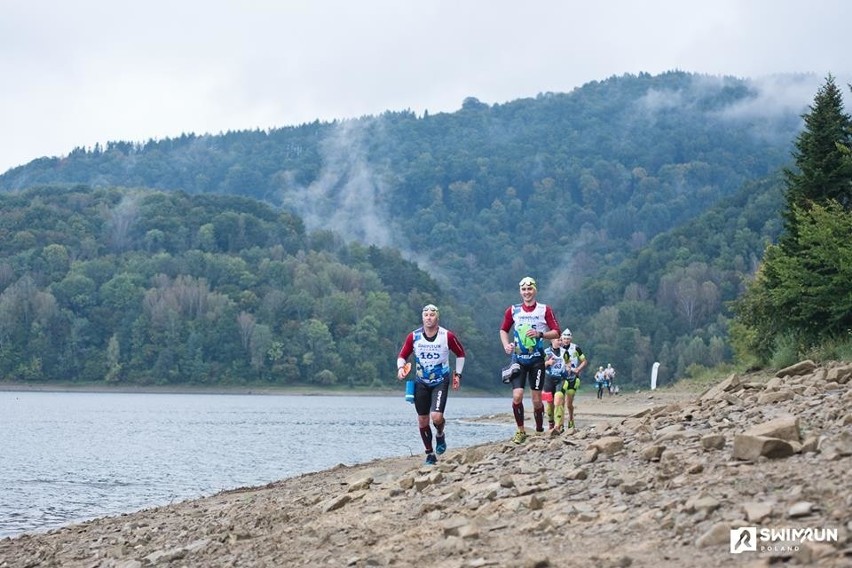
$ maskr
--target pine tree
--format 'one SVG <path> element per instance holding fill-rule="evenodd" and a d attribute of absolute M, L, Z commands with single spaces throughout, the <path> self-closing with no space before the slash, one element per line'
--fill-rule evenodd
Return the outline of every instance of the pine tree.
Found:
<path fill-rule="evenodd" d="M 816 203 L 824 204 L 833 198 L 848 211 L 852 205 L 852 181 L 848 151 L 852 142 L 852 118 L 844 112 L 842 94 L 836 85 L 833 77 L 829 74 L 824 85 L 817 92 L 809 113 L 803 115 L 805 128 L 796 140 L 794 154 L 796 169 L 785 169 L 787 208 L 784 214 L 785 222 L 785 233 L 780 243 L 787 253 L 795 253 L 798 234 L 795 208 L 808 210 Z"/>
<path fill-rule="evenodd" d="M 731 327 L 731 342 L 740 359 L 750 351 L 763 361 L 768 360 L 783 342 L 795 346 L 798 353 L 827 340 L 845 338 L 852 327 L 852 293 L 848 284 L 852 278 L 852 145 L 852 119 L 844 113 L 841 94 L 830 74 L 824 86 L 819 89 L 809 113 L 803 116 L 806 127 L 796 140 L 794 155 L 797 170 L 785 169 L 787 205 L 784 213 L 785 227 L 779 244 L 767 247 L 761 267 L 746 291 L 733 305 L 736 317 Z"/>

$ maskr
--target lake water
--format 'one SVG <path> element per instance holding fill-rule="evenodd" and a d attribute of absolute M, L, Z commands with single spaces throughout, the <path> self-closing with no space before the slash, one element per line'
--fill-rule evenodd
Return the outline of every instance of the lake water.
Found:
<path fill-rule="evenodd" d="M 51 529 L 68 523 L 127 512 L 213 494 L 226 489 L 258 485 L 343 464 L 351 465 L 379 458 L 411 455 L 415 464 L 424 458 L 413 405 L 404 402 L 402 394 L 393 397 L 252 395 L 0 392 L 0 538 Z M 514 423 L 488 424 L 469 422 L 470 418 L 511 412 L 510 397 L 490 398 L 452 397 L 446 410 L 448 450 L 508 438 L 514 430 Z"/>

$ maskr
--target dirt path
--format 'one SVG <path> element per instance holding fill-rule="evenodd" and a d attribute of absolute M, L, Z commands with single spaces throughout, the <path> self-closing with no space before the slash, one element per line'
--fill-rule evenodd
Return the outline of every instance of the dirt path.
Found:
<path fill-rule="evenodd" d="M 582 393 L 575 398 L 575 419 L 578 429 L 617 421 L 654 407 L 694 399 L 696 395 L 695 391 L 667 389 L 659 389 L 654 391 L 647 391 L 636 393 L 627 393 L 609 396 L 605 395 L 603 399 L 597 399 L 595 393 Z M 514 420 L 510 412 L 476 419 L 483 422 L 513 424 Z M 528 430 L 533 430 L 532 404 L 528 391 L 524 401 L 525 411 L 525 425 Z M 511 398 L 507 396 L 507 408 L 511 405 Z"/>

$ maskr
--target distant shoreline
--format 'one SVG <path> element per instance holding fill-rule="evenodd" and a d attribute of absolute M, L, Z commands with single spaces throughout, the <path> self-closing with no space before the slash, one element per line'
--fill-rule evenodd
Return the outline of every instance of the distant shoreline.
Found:
<path fill-rule="evenodd" d="M 402 385 L 397 389 L 368 389 L 363 387 L 348 389 L 338 387 L 326 389 L 301 386 L 284 387 L 280 386 L 235 386 L 231 387 L 221 386 L 179 385 L 114 385 L 94 384 L 42 383 L 0 382 L 0 392 L 45 392 L 68 393 L 109 393 L 132 394 L 200 394 L 223 395 L 313 396 L 401 396 L 405 393 Z M 509 393 L 504 394 L 469 388 L 466 392 L 464 388 L 457 392 L 452 392 L 451 397 L 508 397 Z"/>

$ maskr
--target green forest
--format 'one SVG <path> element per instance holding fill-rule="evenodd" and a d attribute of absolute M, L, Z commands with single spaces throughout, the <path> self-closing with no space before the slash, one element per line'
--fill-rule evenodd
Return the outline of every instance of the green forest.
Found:
<path fill-rule="evenodd" d="M 438 288 L 428 275 L 392 250 L 357 244 L 346 245 L 329 233 L 306 234 L 299 218 L 248 198 L 221 196 L 190 196 L 182 192 L 80 188 L 46 188 L 0 196 L 2 257 L 0 265 L 0 373 L 7 378 L 28 381 L 67 381 L 142 384 L 244 384 L 259 383 L 369 386 L 382 384 L 381 376 L 389 376 L 397 341 L 406 333 L 424 301 L 435 301 Z"/>
<path fill-rule="evenodd" d="M 566 93 L 548 93 L 499 105 L 487 105 L 470 96 L 457 112 L 418 116 L 406 111 L 335 122 L 137 142 L 114 142 L 28 163 L 0 175 L 0 311 L 0 380 L 129 384 L 250 384 L 393 387 L 395 354 L 405 334 L 419 324 L 419 308 L 428 301 L 440 305 L 442 324 L 458 332 L 468 352 L 465 381 L 484 390 L 499 388 L 499 368 L 506 362 L 496 335 L 504 308 L 518 300 L 517 281 L 527 274 L 539 280 L 539 300 L 553 305 L 562 326 L 570 327 L 594 366 L 613 363 L 623 384 L 646 385 L 652 363 L 659 360 L 662 384 L 731 361 L 768 364 L 780 346 L 799 354 L 814 343 L 798 321 L 772 321 L 774 288 L 785 277 L 761 267 L 765 252 L 801 250 L 818 215 L 827 214 L 837 225 L 834 237 L 848 244 L 849 168 L 850 124 L 831 76 L 809 105 L 766 108 L 762 88 L 750 80 L 674 72 L 613 77 Z M 833 193 L 811 208 L 824 166 L 810 166 L 828 151 L 835 161 Z M 813 119 L 824 105 L 834 108 L 834 130 L 818 150 L 810 140 L 830 129 Z M 840 306 L 826 339 L 848 333 L 849 306 Z M 788 77 L 791 90 L 807 77 Z"/>

